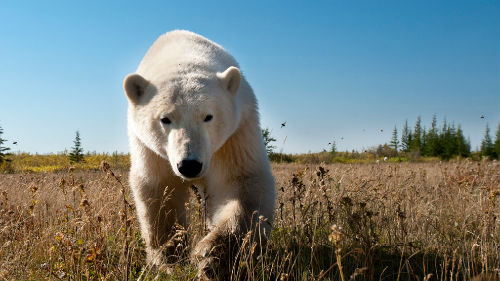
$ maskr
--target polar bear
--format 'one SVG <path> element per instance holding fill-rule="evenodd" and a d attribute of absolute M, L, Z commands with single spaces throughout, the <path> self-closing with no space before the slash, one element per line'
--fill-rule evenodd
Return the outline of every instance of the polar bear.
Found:
<path fill-rule="evenodd" d="M 275 185 L 260 129 L 256 97 L 234 58 L 218 44 L 192 32 L 175 30 L 160 36 L 147 52 L 135 73 L 126 76 L 123 85 L 128 101 L 128 128 L 131 163 L 129 182 L 132 190 L 143 237 L 145 241 L 148 261 L 152 264 L 162 266 L 169 263 L 167 242 L 172 240 L 177 224 L 187 226 L 185 205 L 189 196 L 189 188 L 194 185 L 203 193 L 208 232 L 194 247 L 192 258 L 198 264 L 200 277 L 211 279 L 235 253 L 229 245 L 241 240 L 251 227 L 257 225 L 262 237 L 268 237 L 273 219 L 275 206 Z M 215 247 L 226 250 L 213 251 Z"/>

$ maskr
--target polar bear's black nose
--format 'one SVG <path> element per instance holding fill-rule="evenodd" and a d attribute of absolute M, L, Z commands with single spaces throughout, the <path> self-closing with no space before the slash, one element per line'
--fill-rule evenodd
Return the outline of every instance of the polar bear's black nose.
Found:
<path fill-rule="evenodd" d="M 202 167 L 202 163 L 199 162 L 195 160 L 182 160 L 180 164 L 177 164 L 177 167 L 180 173 L 184 176 L 188 178 L 192 178 L 197 176 L 201 171 Z"/>

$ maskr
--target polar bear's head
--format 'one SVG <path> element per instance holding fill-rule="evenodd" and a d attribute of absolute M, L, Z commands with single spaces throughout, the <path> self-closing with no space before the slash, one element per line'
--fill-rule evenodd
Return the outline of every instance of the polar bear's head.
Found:
<path fill-rule="evenodd" d="M 209 168 L 212 156 L 236 130 L 240 119 L 237 99 L 241 76 L 239 69 L 232 66 L 221 72 L 206 73 L 194 73 L 176 72 L 167 79 L 155 79 L 149 80 L 138 74 L 129 74 L 124 81 L 124 87 L 129 103 L 129 128 L 142 143 L 162 157 L 168 159 L 175 174 L 185 179 L 194 179 L 203 177 Z"/>

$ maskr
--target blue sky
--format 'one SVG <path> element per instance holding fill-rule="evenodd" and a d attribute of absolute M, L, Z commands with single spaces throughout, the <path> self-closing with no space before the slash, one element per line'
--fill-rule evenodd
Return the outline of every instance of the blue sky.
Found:
<path fill-rule="evenodd" d="M 335 140 L 339 150 L 361 149 L 389 141 L 395 124 L 400 130 L 406 118 L 412 126 L 419 114 L 427 128 L 434 113 L 440 122 L 445 118 L 461 124 L 473 147 L 479 146 L 487 122 L 495 134 L 500 117 L 500 1 L 193 1 L 15 1 L 5 0 L 0 2 L 0 124 L 12 150 L 42 153 L 59 152 L 72 147 L 76 129 L 80 131 L 84 150 L 101 152 L 128 151 L 126 124 L 126 100 L 122 88 L 122 80 L 125 75 L 134 71 L 145 52 L 159 35 L 172 29 L 187 29 L 201 34 L 222 45 L 239 61 L 241 69 L 253 87 L 259 101 L 262 126 L 270 128 L 277 139 L 278 150 L 295 153 L 326 149 L 328 142 Z M 280 124 L 286 121 L 286 127 L 280 129 Z M 18 140 L 17 146 L 9 143 Z"/>

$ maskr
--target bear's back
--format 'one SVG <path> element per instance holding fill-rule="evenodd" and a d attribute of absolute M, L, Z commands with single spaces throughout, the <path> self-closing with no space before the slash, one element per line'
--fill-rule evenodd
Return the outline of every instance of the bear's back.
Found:
<path fill-rule="evenodd" d="M 166 33 L 160 36 L 149 49 L 138 67 L 137 72 L 147 78 L 152 79 L 159 75 L 163 74 L 170 69 L 176 69 L 180 66 L 190 65 L 196 67 L 200 70 L 206 69 L 211 72 L 222 72 L 230 66 L 238 67 L 238 63 L 224 48 L 204 37 L 189 31 L 181 30 L 175 30 Z"/>

